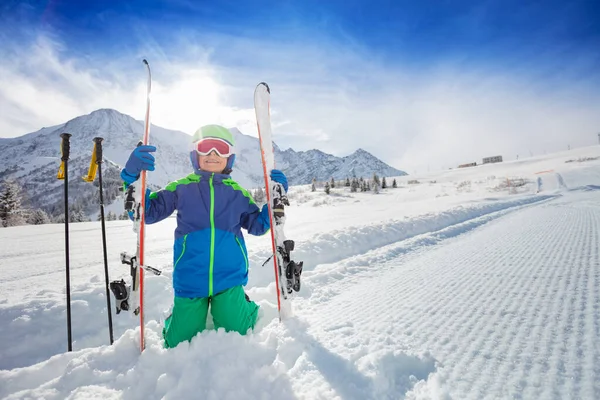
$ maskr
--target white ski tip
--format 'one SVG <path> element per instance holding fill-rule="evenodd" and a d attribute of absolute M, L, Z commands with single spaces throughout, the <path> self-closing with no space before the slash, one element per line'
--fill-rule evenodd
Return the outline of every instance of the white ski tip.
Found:
<path fill-rule="evenodd" d="M 257 87 L 261 87 L 259 86 L 263 85 L 265 86 L 268 93 L 270 94 L 270 88 L 266 82 L 262 82 L 258 84 Z"/>

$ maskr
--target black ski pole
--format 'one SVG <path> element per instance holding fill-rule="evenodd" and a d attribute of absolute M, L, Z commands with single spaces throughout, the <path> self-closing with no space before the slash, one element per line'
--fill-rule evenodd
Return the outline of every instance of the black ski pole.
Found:
<path fill-rule="evenodd" d="M 110 344 L 112 345 L 114 341 L 113 335 L 112 314 L 110 295 L 108 265 L 107 257 L 106 234 L 104 209 L 103 196 L 102 167 L 103 156 L 102 151 L 102 144 L 103 138 L 99 137 L 94 138 L 96 155 L 96 163 L 98 166 L 99 188 L 100 209 L 101 219 L 102 233 L 103 249 L 104 261 L 105 283 L 107 306 L 108 321 L 109 327 Z"/>
<path fill-rule="evenodd" d="M 70 149 L 70 140 L 71 134 L 67 133 L 63 133 L 59 136 L 62 138 L 62 153 L 61 162 L 63 163 L 64 181 L 64 195 L 65 217 L 65 243 L 66 265 L 66 285 L 67 307 L 67 323 L 68 345 L 68 352 L 72 351 L 71 311 L 70 286 L 69 240 L 69 216 L 68 193 L 68 164 Z"/>

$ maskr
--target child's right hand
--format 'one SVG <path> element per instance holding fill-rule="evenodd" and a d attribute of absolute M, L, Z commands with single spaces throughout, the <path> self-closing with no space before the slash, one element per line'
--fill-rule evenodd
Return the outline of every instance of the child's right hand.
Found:
<path fill-rule="evenodd" d="M 153 171 L 155 170 L 155 158 L 151 153 L 156 151 L 156 147 L 149 145 L 142 145 L 135 148 L 131 154 L 121 174 L 121 178 L 128 183 L 133 183 L 138 179 L 142 170 Z"/>

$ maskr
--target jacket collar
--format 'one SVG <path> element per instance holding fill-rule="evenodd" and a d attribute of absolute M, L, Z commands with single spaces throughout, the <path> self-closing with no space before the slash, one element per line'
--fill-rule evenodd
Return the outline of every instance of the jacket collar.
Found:
<path fill-rule="evenodd" d="M 213 176 L 213 181 L 217 181 L 220 182 L 231 177 L 230 176 L 229 174 L 225 174 L 213 173 L 205 171 L 199 170 L 195 170 L 195 174 L 200 176 L 201 178 L 208 179 L 212 176 Z"/>

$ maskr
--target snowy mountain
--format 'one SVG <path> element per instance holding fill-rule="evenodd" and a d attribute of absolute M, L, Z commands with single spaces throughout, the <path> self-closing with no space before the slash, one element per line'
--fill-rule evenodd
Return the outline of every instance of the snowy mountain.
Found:
<path fill-rule="evenodd" d="M 69 163 L 70 189 L 73 199 L 91 196 L 98 191 L 91 185 L 82 181 L 80 177 L 86 174 L 93 146 L 93 138 L 99 136 L 104 138 L 105 176 L 112 188 L 118 187 L 118 171 L 125 163 L 131 151 L 143 135 L 143 122 L 111 109 L 100 109 L 89 114 L 75 118 L 64 124 L 45 128 L 16 138 L 0 140 L 0 179 L 15 179 L 24 187 L 27 197 L 33 206 L 42 207 L 52 212 L 58 208 L 62 199 L 62 182 L 55 178 L 60 162 L 60 133 L 66 132 L 71 133 L 71 155 Z M 278 167 L 285 171 L 291 184 L 307 184 L 314 178 L 318 180 L 339 179 L 355 176 L 369 177 L 376 173 L 381 176 L 397 176 L 406 174 L 389 166 L 362 149 L 349 156 L 341 158 L 315 150 L 296 152 L 291 149 L 281 151 L 276 145 L 275 156 Z M 185 133 L 152 125 L 151 132 L 151 143 L 157 147 L 157 170 L 149 175 L 149 183 L 155 187 L 161 187 L 190 173 L 191 169 L 189 158 L 190 136 Z M 236 128 L 232 128 L 236 143 L 236 163 L 232 177 L 246 188 L 262 186 L 262 172 L 258 139 L 243 134 Z M 107 204 L 116 196 L 112 195 L 107 198 Z"/>
<path fill-rule="evenodd" d="M 304 152 L 296 152 L 291 149 L 282 151 L 277 148 L 275 150 L 277 163 L 290 177 L 291 183 L 298 184 L 303 184 L 311 182 L 314 177 L 319 181 L 329 180 L 332 177 L 337 180 L 345 179 L 349 177 L 359 177 L 370 178 L 375 173 L 380 176 L 399 176 L 406 175 L 406 173 L 391 167 L 364 150 L 359 149 L 352 154 L 348 156 L 341 158 L 316 150 L 311 150 Z"/>

